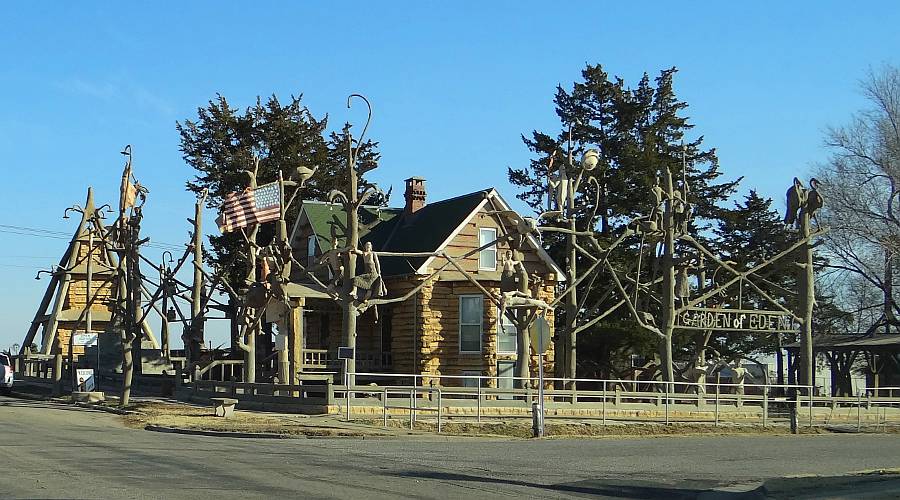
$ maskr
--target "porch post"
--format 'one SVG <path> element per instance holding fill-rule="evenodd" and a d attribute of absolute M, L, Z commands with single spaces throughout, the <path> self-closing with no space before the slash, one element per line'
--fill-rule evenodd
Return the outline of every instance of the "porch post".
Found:
<path fill-rule="evenodd" d="M 298 373 L 302 370 L 303 356 L 302 352 L 303 344 L 303 314 L 305 303 L 305 298 L 299 297 L 290 309 L 290 316 L 289 320 L 290 324 L 288 342 L 288 369 L 289 373 L 286 382 L 292 385 L 297 385 L 299 381 Z"/>

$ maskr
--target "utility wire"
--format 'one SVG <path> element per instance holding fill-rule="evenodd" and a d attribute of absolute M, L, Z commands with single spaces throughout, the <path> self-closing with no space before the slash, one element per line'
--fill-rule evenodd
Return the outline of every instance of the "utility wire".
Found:
<path fill-rule="evenodd" d="M 0 233 L 39 237 L 55 239 L 67 240 L 71 238 L 71 234 L 66 232 L 49 230 L 45 229 L 22 226 L 18 226 L 5 224 L 0 224 Z M 152 241 L 146 245 L 151 248 L 163 250 L 180 250 L 184 248 L 184 245 L 179 245 L 175 244 Z"/>

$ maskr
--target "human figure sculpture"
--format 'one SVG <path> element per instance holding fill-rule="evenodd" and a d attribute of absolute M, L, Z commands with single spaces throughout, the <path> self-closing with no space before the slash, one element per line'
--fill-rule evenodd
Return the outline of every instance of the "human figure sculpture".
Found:
<path fill-rule="evenodd" d="M 516 282 L 516 271 L 515 266 L 516 262 L 512 257 L 512 251 L 505 251 L 504 258 L 501 262 L 501 268 L 500 291 L 503 292 L 518 290 L 518 286 Z"/>
<path fill-rule="evenodd" d="M 387 291 L 381 276 L 380 265 L 377 255 L 373 251 L 371 242 L 366 242 L 362 251 L 356 250 L 350 251 L 362 257 L 365 273 L 357 276 L 353 278 L 353 284 L 351 296 L 358 300 L 364 300 L 374 297 L 380 297 L 386 295 Z M 361 297 L 357 291 L 362 288 L 366 291 Z"/>
<path fill-rule="evenodd" d="M 555 197 L 556 207 L 560 217 L 568 206 L 569 197 L 572 196 L 570 182 L 565 163 L 561 162 L 558 167 L 556 176 L 550 178 L 549 180 L 551 189 L 553 189 Z"/>
<path fill-rule="evenodd" d="M 673 192 L 672 208 L 675 227 L 678 232 L 687 233 L 688 224 L 692 216 L 693 209 L 684 196 L 681 191 L 676 189 Z"/>
<path fill-rule="evenodd" d="M 697 358 L 695 359 L 692 367 L 688 371 L 686 375 L 689 381 L 694 383 L 696 386 L 697 394 L 702 395 L 706 394 L 706 390 L 705 386 L 709 363 L 704 361 L 702 354 L 698 354 Z"/>
<path fill-rule="evenodd" d="M 654 181 L 654 184 L 651 188 L 651 192 L 654 196 L 655 202 L 654 208 L 659 208 L 663 202 L 664 196 L 664 191 L 661 186 L 659 177 L 657 176 Z"/>
<path fill-rule="evenodd" d="M 690 296 L 690 285 L 688 271 L 689 266 L 685 265 L 680 265 L 677 269 L 675 284 L 675 296 L 682 301 Z"/>
<path fill-rule="evenodd" d="M 265 256 L 261 256 L 258 265 L 259 273 L 258 280 L 266 284 L 270 273 L 270 267 L 269 258 Z"/>
<path fill-rule="evenodd" d="M 645 233 L 655 233 L 663 228 L 663 221 L 662 204 L 665 197 L 664 191 L 660 185 L 660 181 L 659 177 L 655 177 L 654 185 L 650 188 L 654 198 L 654 204 L 650 218 L 642 223 L 641 228 Z"/>
<path fill-rule="evenodd" d="M 747 374 L 747 369 L 742 367 L 742 363 L 740 359 L 735 361 L 735 365 L 730 369 L 734 375 L 733 383 L 736 384 L 736 394 L 743 395 L 744 393 L 744 387 L 745 381 Z"/>
<path fill-rule="evenodd" d="M 502 318 L 505 314 L 506 309 L 527 308 L 534 308 L 546 311 L 553 309 L 546 302 L 540 299 L 532 298 L 530 293 L 516 290 L 515 291 L 501 292 L 500 305 L 500 314 Z"/>

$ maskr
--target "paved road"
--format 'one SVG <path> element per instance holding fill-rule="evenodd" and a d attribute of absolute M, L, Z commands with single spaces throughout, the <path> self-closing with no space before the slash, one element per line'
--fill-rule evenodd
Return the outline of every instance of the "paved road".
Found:
<path fill-rule="evenodd" d="M 216 438 L 167 434 L 124 428 L 116 415 L 53 404 L 0 397 L 0 497 L 131 498 L 240 498 L 268 496 L 314 498 L 491 498 L 530 497 L 691 498 L 708 496 L 707 490 L 748 490 L 768 478 L 801 474 L 839 475 L 854 471 L 900 466 L 900 436 L 866 435 L 683 437 L 543 441 L 452 438 L 380 439 L 314 439 L 280 440 Z M 875 497 L 900 493 L 895 482 L 893 491 L 878 485 Z"/>

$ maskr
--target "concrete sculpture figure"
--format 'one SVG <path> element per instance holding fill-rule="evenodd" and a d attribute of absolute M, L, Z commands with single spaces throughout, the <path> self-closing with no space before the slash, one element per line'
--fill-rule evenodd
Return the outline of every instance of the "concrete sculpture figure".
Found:
<path fill-rule="evenodd" d="M 806 203 L 807 197 L 807 192 L 802 182 L 795 176 L 792 185 L 786 193 L 786 210 L 784 220 L 785 226 L 792 227 L 798 224 L 798 215 L 800 211 Z"/>

